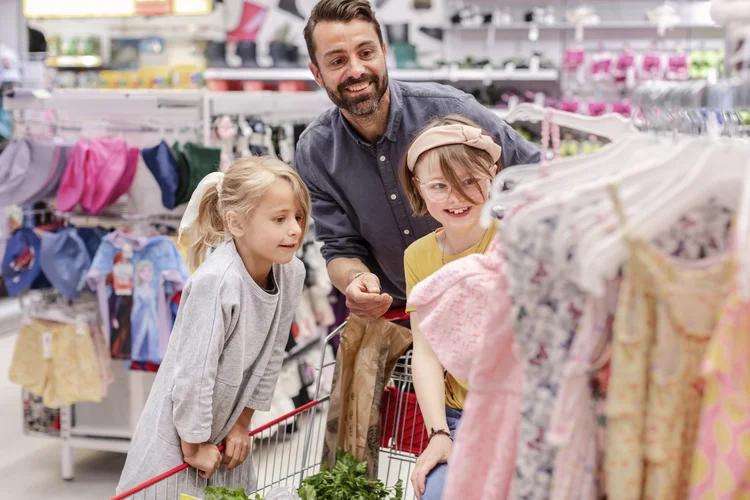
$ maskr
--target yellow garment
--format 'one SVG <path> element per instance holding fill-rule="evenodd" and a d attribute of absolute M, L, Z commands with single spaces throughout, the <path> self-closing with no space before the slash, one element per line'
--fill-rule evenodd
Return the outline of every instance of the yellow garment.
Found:
<path fill-rule="evenodd" d="M 734 270 L 731 260 L 722 257 L 684 265 L 662 254 L 646 241 L 632 238 L 626 233 L 630 254 L 621 288 L 615 320 L 611 372 L 608 391 L 605 465 L 607 480 L 607 496 L 609 500 L 664 500 L 687 499 L 701 408 L 700 363 L 717 322 L 723 299 L 726 295 Z M 619 202 L 613 190 L 614 205 L 619 208 Z M 624 217 L 619 210 L 622 225 L 627 229 Z"/>
<path fill-rule="evenodd" d="M 15 347 L 9 375 L 11 381 L 22 386 L 35 395 L 41 396 L 45 405 L 50 408 L 57 408 L 83 401 L 100 402 L 102 397 L 102 386 L 98 361 L 88 325 L 74 325 L 38 319 L 34 319 L 21 327 Z"/>
<path fill-rule="evenodd" d="M 702 367 L 705 384 L 698 441 L 694 455 L 691 482 L 690 500 L 724 499 L 729 500 L 747 500 L 750 496 L 750 415 L 747 410 L 750 405 L 750 330 L 750 302 L 743 300 L 739 290 L 734 290 L 724 304 L 721 318 L 706 352 Z"/>
<path fill-rule="evenodd" d="M 406 249 L 404 260 L 407 298 L 415 285 L 437 271 L 445 264 L 474 253 L 484 253 L 492 242 L 495 232 L 494 227 L 488 229 L 479 244 L 457 255 L 444 255 L 437 241 L 437 234 L 442 231 L 442 228 L 416 241 Z M 446 373 L 445 382 L 446 406 L 462 411 L 468 388 L 467 382 L 453 377 L 450 373 Z M 412 313 L 415 309 L 407 304 L 406 313 Z"/>

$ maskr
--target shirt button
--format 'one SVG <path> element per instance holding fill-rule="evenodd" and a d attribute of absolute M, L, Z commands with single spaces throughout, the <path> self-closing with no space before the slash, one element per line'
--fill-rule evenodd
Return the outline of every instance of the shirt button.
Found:
<path fill-rule="evenodd" d="M 409 235 L 410 233 L 411 232 L 407 229 L 402 232 L 406 235 Z"/>
<path fill-rule="evenodd" d="M 397 199 L 397 195 L 395 194 L 391 194 L 390 198 L 393 200 L 396 200 Z"/>
<path fill-rule="evenodd" d="M 384 155 L 381 155 L 380 157 L 380 161 L 383 162 L 385 162 L 386 158 Z"/>

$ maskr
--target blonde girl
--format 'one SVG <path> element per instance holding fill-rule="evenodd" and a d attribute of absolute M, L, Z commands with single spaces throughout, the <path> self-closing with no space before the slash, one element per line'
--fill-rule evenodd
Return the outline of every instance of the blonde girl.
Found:
<path fill-rule="evenodd" d="M 429 123 L 414 139 L 402 163 L 401 182 L 416 215 L 430 215 L 443 227 L 415 242 L 405 251 L 405 269 L 407 297 L 413 287 L 445 264 L 470 254 L 485 252 L 492 240 L 494 231 L 482 228 L 479 221 L 481 209 L 487 197 L 492 180 L 501 167 L 500 162 L 501 149 L 486 132 L 473 122 L 460 116 L 450 116 Z M 411 479 L 417 497 L 423 500 L 436 500 L 442 498 L 442 492 L 452 448 L 453 436 L 460 420 L 467 391 L 467 383 L 446 373 L 419 329 L 419 319 L 409 305 L 407 299 L 407 310 L 411 315 L 414 350 L 412 367 L 417 398 L 429 433 L 429 444 L 419 458 Z"/>
<path fill-rule="evenodd" d="M 305 272 L 303 264 L 294 256 L 305 235 L 310 208 L 309 192 L 292 167 L 274 159 L 257 157 L 238 160 L 224 173 L 211 173 L 203 179 L 192 196 L 180 226 L 180 235 L 186 230 L 190 236 L 189 261 L 195 271 L 186 283 L 167 351 L 136 429 L 117 490 L 121 493 L 150 478 L 186 462 L 212 485 L 220 479 L 229 486 L 241 485 L 252 492 L 256 482 L 250 456 L 248 429 L 254 410 L 267 411 L 270 407 L 293 317 L 301 296 Z M 206 481 L 189 481 L 178 477 L 173 488 L 202 499 Z M 230 473 L 211 478 L 222 463 Z M 227 445 L 223 454 L 216 447 L 223 442 Z"/>

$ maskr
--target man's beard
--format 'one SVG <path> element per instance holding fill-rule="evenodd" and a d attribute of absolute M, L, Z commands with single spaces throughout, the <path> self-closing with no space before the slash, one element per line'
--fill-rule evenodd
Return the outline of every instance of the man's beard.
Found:
<path fill-rule="evenodd" d="M 351 78 L 340 84 L 335 91 L 327 86 L 325 88 L 328 95 L 332 102 L 338 107 L 348 112 L 354 116 L 367 116 L 372 114 L 378 110 L 380 103 L 388 88 L 388 74 L 386 69 L 382 81 L 374 74 L 367 74 L 358 79 Z M 373 89 L 366 94 L 358 96 L 348 96 L 346 88 L 363 83 L 372 83 Z"/>

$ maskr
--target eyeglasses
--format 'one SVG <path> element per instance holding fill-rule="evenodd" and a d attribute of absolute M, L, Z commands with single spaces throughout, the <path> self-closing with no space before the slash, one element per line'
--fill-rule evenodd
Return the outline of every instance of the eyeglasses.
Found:
<path fill-rule="evenodd" d="M 422 195 L 431 201 L 438 203 L 446 201 L 450 198 L 452 191 L 452 187 L 446 182 L 438 180 L 423 183 L 417 178 L 414 179 L 420 184 Z M 470 201 L 484 200 L 487 187 L 490 181 L 489 179 L 481 179 L 467 178 L 461 181 L 464 193 L 471 199 Z"/>

